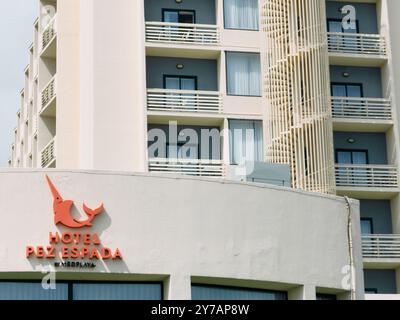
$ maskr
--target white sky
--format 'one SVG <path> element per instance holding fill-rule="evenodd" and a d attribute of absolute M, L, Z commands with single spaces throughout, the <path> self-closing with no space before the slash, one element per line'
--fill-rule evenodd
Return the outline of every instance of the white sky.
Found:
<path fill-rule="evenodd" d="M 28 49 L 33 39 L 33 24 L 38 14 L 38 5 L 37 0 L 14 0 L 10 1 L 4 0 L 0 0 L 0 38 L 1 42 L 0 47 L 0 167 L 8 166 L 8 159 L 10 155 L 10 146 L 13 141 L 13 129 L 16 125 L 16 113 L 19 107 L 19 93 L 24 84 L 24 78 L 23 71 L 29 61 Z"/>

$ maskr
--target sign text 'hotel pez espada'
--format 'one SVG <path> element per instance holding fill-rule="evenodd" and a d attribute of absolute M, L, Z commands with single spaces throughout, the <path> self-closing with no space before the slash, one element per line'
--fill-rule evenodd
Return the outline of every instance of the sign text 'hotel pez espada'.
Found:
<path fill-rule="evenodd" d="M 74 204 L 73 200 L 64 200 L 48 176 L 45 175 L 53 197 L 53 203 L 54 221 L 55 225 L 61 225 L 74 231 L 67 232 L 49 232 L 49 242 L 47 245 L 33 246 L 30 245 L 26 247 L 26 258 L 51 259 L 61 259 L 61 262 L 56 262 L 56 266 L 93 266 L 93 264 L 78 262 L 86 259 L 91 261 L 108 260 L 122 260 L 122 255 L 118 247 L 114 250 L 103 246 L 97 233 L 85 232 L 77 231 L 83 228 L 90 228 L 96 217 L 102 213 L 104 208 L 102 203 L 97 209 L 91 209 L 83 203 L 83 209 L 87 216 L 86 220 L 80 221 L 73 218 L 71 210 Z"/>

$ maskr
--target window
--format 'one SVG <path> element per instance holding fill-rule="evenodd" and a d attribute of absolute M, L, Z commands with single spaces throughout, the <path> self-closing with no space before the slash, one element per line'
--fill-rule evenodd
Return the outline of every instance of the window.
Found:
<path fill-rule="evenodd" d="M 228 29 L 254 30 L 259 30 L 259 17 L 258 0 L 224 0 L 224 14 L 225 28 Z"/>
<path fill-rule="evenodd" d="M 261 121 L 235 120 L 229 120 L 230 138 L 230 156 L 231 164 L 238 165 L 244 164 L 245 161 L 257 161 L 259 162 L 263 160 L 263 130 Z"/>
<path fill-rule="evenodd" d="M 191 144 L 183 142 L 182 143 L 174 144 L 167 144 L 167 158 L 170 159 L 195 159 L 193 160 L 199 159 L 199 145 L 197 144 Z"/>
<path fill-rule="evenodd" d="M 165 89 L 186 90 L 197 90 L 197 77 L 193 76 L 180 76 L 168 75 L 164 75 L 164 87 Z"/>
<path fill-rule="evenodd" d="M 342 150 L 338 149 L 337 151 L 336 149 L 336 163 L 341 164 L 348 164 L 363 165 L 368 164 L 368 151 L 364 150 Z"/>
<path fill-rule="evenodd" d="M 57 283 L 55 290 L 44 290 L 42 287 L 41 282 L 0 282 L 0 300 L 68 300 L 68 285 L 64 283 Z"/>
<path fill-rule="evenodd" d="M 361 234 L 364 235 L 370 235 L 374 233 L 373 230 L 373 219 L 369 218 L 361 218 Z"/>
<path fill-rule="evenodd" d="M 332 294 L 323 294 L 317 293 L 316 296 L 316 300 L 323 301 L 332 301 L 337 300 L 337 296 Z"/>
<path fill-rule="evenodd" d="M 378 290 L 375 288 L 365 288 L 365 294 L 378 294 Z"/>
<path fill-rule="evenodd" d="M 359 24 L 357 20 L 356 22 L 356 29 L 344 29 L 343 26 L 342 19 L 328 19 L 328 32 L 337 33 L 359 33 Z"/>
<path fill-rule="evenodd" d="M 163 300 L 163 287 L 161 283 L 115 283 L 75 282 L 57 281 L 55 290 L 46 290 L 42 288 L 41 282 L 19 282 L 5 281 L 0 283 L 0 300 Z"/>
<path fill-rule="evenodd" d="M 363 88 L 362 84 L 341 83 L 333 83 L 332 82 L 331 87 L 332 96 L 337 97 L 353 97 L 357 98 L 359 97 L 363 97 Z"/>
<path fill-rule="evenodd" d="M 192 300 L 287 300 L 287 293 L 282 291 L 275 291 L 256 289 L 245 288 L 231 287 L 217 286 L 205 285 L 192 285 Z"/>
<path fill-rule="evenodd" d="M 195 22 L 195 11 L 191 10 L 181 10 L 167 9 L 163 9 L 162 12 L 163 18 L 163 22 L 175 23 L 179 23 L 194 24 Z"/>
<path fill-rule="evenodd" d="M 226 56 L 227 72 L 227 89 L 228 95 L 253 96 L 261 96 L 261 70 L 260 55 L 256 53 L 243 53 L 227 52 Z"/>

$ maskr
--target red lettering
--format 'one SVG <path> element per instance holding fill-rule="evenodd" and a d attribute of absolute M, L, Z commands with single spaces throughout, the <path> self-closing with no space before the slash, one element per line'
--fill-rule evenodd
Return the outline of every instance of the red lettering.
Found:
<path fill-rule="evenodd" d="M 110 249 L 108 248 L 103 248 L 102 251 L 102 259 L 107 260 L 112 258 L 112 253 Z"/>
<path fill-rule="evenodd" d="M 55 252 L 54 254 L 55 248 L 56 247 L 48 246 L 47 249 L 47 257 L 45 258 L 54 259 L 55 257 Z"/>
<path fill-rule="evenodd" d="M 51 244 L 55 243 L 53 244 L 58 244 L 60 240 L 58 232 L 57 231 L 54 235 L 51 231 L 49 234 L 49 243 Z"/>
<path fill-rule="evenodd" d="M 83 242 L 85 245 L 90 245 L 91 243 L 91 238 L 90 234 L 84 234 L 83 237 L 84 237 Z"/>
<path fill-rule="evenodd" d="M 73 241 L 73 237 L 71 233 L 64 233 L 62 236 L 62 242 L 65 244 L 69 244 Z"/>
<path fill-rule="evenodd" d="M 100 260 L 101 258 L 97 250 L 98 249 L 92 249 L 90 256 L 91 261 L 93 259 L 95 259 Z"/>
<path fill-rule="evenodd" d="M 68 258 L 69 256 L 68 247 L 62 247 L 62 258 Z"/>
<path fill-rule="evenodd" d="M 34 250 L 35 251 L 33 246 L 27 246 L 26 249 L 26 258 L 30 258 L 31 255 L 34 254 Z"/>
<path fill-rule="evenodd" d="M 117 248 L 115 251 L 113 258 L 114 260 L 118 259 L 122 260 L 123 258 L 121 253 L 119 249 Z"/>
<path fill-rule="evenodd" d="M 100 245 L 101 243 L 101 242 L 97 234 L 94 234 L 93 237 L 93 244 L 96 245 Z"/>
<path fill-rule="evenodd" d="M 79 251 L 78 247 L 74 246 L 72 247 L 71 248 L 71 258 L 76 259 L 79 257 Z"/>
<path fill-rule="evenodd" d="M 89 250 L 87 247 L 83 247 L 81 250 L 81 258 L 84 259 L 86 258 L 86 254 L 87 256 L 89 252 Z"/>

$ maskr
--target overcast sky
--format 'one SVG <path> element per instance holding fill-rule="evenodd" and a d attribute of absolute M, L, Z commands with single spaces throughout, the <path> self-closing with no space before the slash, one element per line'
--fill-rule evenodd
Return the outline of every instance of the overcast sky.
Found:
<path fill-rule="evenodd" d="M 19 93 L 23 86 L 24 82 L 23 71 L 28 63 L 28 49 L 33 39 L 33 24 L 38 14 L 37 0 L 11 0 L 13 1 L 0 0 L 0 37 L 1 41 L 0 48 L 0 167 L 8 166 L 8 159 L 10 155 L 10 148 L 13 138 L 12 130 L 16 125 L 16 115 L 19 105 Z"/>

